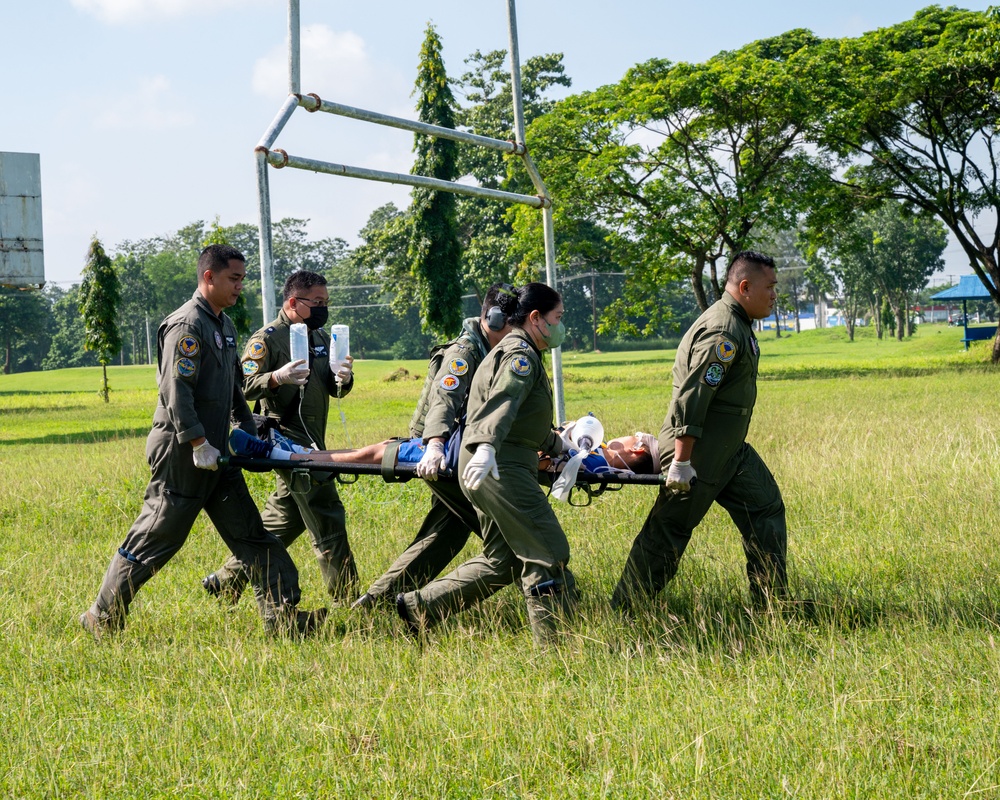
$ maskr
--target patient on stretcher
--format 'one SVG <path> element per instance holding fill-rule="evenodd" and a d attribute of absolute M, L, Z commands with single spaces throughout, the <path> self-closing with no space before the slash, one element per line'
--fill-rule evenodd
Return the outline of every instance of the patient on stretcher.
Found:
<path fill-rule="evenodd" d="M 261 459 L 381 465 L 387 447 L 397 445 L 395 464 L 418 464 L 424 452 L 422 440 L 418 438 L 403 440 L 391 439 L 357 448 L 337 450 L 311 450 L 292 442 L 272 428 L 264 438 L 253 437 L 240 429 L 235 429 L 230 433 L 229 450 L 232 455 Z M 656 437 L 640 432 L 632 436 L 613 438 L 590 453 L 583 461 L 583 470 L 592 474 L 616 473 L 627 474 L 651 474 L 660 472 Z M 559 472 L 569 458 L 568 453 L 554 458 L 539 453 L 539 471 Z"/>

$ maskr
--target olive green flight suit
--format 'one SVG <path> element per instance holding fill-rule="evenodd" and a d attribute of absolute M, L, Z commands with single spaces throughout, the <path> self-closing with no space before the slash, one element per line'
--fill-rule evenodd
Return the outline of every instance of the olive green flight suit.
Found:
<path fill-rule="evenodd" d="M 481 537 L 480 524 L 475 510 L 457 482 L 439 480 L 426 482 L 432 493 L 431 507 L 411 544 L 366 592 L 374 598 L 394 600 L 397 594 L 420 587 L 439 574 L 464 547 L 471 531 Z M 477 316 L 464 320 L 462 334 L 433 350 L 426 379 L 410 425 L 410 438 L 422 437 L 425 443 L 430 438 L 442 437 L 447 443 L 462 420 L 472 379 L 490 347 Z"/>
<path fill-rule="evenodd" d="M 193 462 L 191 441 L 203 436 L 221 452 L 226 453 L 231 413 L 246 432 L 256 432 L 253 419 L 241 390 L 241 375 L 235 326 L 225 313 L 217 315 L 198 291 L 191 300 L 166 318 L 157 331 L 159 397 L 145 451 L 152 473 L 141 512 L 109 565 L 91 612 L 104 626 L 121 628 L 135 594 L 183 545 L 200 511 L 205 510 L 241 568 L 251 577 L 265 621 L 275 621 L 282 606 L 294 609 L 300 598 L 297 570 L 281 542 L 266 530 L 240 470 L 232 467 L 214 471 L 197 468 Z"/>
<path fill-rule="evenodd" d="M 684 435 L 697 437 L 690 461 L 698 476 L 689 493 L 675 493 L 662 487 L 632 547 L 611 601 L 614 607 L 627 610 L 636 598 L 657 594 L 674 575 L 694 529 L 715 501 L 729 513 L 742 536 L 752 597 L 756 604 L 765 603 L 768 595 L 783 596 L 786 591 L 786 535 L 785 508 L 776 481 L 756 451 L 745 440 L 756 399 L 759 349 L 749 316 L 732 296 L 727 293 L 702 314 L 681 340 L 673 368 L 673 397 L 659 437 L 662 474 L 666 474 L 673 459 L 675 439 Z"/>
<path fill-rule="evenodd" d="M 558 619 L 571 617 L 576 599 L 575 578 L 567 566 L 570 555 L 568 541 L 539 483 L 538 450 L 557 456 L 562 450 L 562 441 L 552 427 L 553 398 L 540 353 L 524 330 L 514 329 L 489 353 L 472 381 L 468 406 L 468 417 L 459 462 L 459 473 L 463 472 L 478 444 L 490 444 L 496 449 L 499 481 L 488 474 L 475 491 L 462 487 L 478 512 L 484 539 L 483 554 L 464 563 L 451 573 L 403 597 L 411 618 L 433 623 L 475 603 L 519 579 L 526 601 L 534 638 L 542 644 L 555 636 Z"/>
<path fill-rule="evenodd" d="M 310 374 L 300 401 L 299 386 L 283 385 L 271 390 L 268 385 L 271 373 L 290 361 L 290 320 L 282 308 L 277 319 L 254 334 L 247 343 L 242 360 L 245 393 L 248 400 L 260 400 L 262 413 L 280 423 L 282 433 L 301 446 L 324 449 L 331 396 L 346 395 L 353 387 L 353 380 L 338 388 L 330 363 L 330 335 L 321 328 L 308 332 Z M 332 474 L 310 472 L 308 490 L 293 493 L 291 470 L 276 470 L 276 490 L 268 497 L 262 515 L 266 528 L 288 546 L 307 529 L 329 594 L 336 600 L 346 601 L 353 597 L 358 579 L 357 570 L 347 536 L 345 511 Z M 235 560 L 229 559 L 215 574 L 224 592 L 238 596 L 248 578 Z"/>

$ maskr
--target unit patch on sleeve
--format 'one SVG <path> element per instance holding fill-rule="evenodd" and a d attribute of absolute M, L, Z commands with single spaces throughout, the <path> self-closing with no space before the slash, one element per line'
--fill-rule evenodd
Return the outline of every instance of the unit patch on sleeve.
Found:
<path fill-rule="evenodd" d="M 178 376 L 184 378 L 189 378 L 195 375 L 196 371 L 196 363 L 189 358 L 181 357 L 175 363 L 175 371 Z"/>
<path fill-rule="evenodd" d="M 516 355 L 511 363 L 511 370 L 517 375 L 523 377 L 529 375 L 531 371 L 531 365 L 529 359 L 524 355 Z"/>
<path fill-rule="evenodd" d="M 728 340 L 724 340 L 716 346 L 716 355 L 719 360 L 724 363 L 729 363 L 735 358 L 737 350 L 734 344 Z"/>
<path fill-rule="evenodd" d="M 242 362 L 242 371 L 244 376 L 251 376 L 257 373 L 260 369 L 260 365 L 258 361 L 248 358 Z"/>
<path fill-rule="evenodd" d="M 440 382 L 440 386 L 446 391 L 452 391 L 460 386 L 460 382 L 454 375 L 445 375 Z"/>
<path fill-rule="evenodd" d="M 196 338 L 189 336 L 183 336 L 178 342 L 177 348 L 181 355 L 185 357 L 192 357 L 198 354 L 200 350 L 200 343 Z"/>
<path fill-rule="evenodd" d="M 465 375 L 468 372 L 469 366 L 467 361 L 461 358 L 455 358 L 449 362 L 449 371 L 452 375 L 459 376 Z"/>
<path fill-rule="evenodd" d="M 725 374 L 725 368 L 717 362 L 712 362 L 706 369 L 703 379 L 706 384 L 713 387 L 718 386 L 721 382 Z"/>
<path fill-rule="evenodd" d="M 247 357 L 250 359 L 259 360 L 265 358 L 267 354 L 267 345 L 262 341 L 257 340 L 250 342 L 247 348 Z"/>

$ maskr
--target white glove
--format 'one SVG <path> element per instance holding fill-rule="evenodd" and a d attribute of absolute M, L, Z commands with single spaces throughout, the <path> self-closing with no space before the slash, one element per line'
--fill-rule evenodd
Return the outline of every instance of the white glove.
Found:
<path fill-rule="evenodd" d="M 291 361 L 271 373 L 277 385 L 288 385 L 303 386 L 306 384 L 310 371 L 304 359 L 300 359 L 295 361 Z"/>
<path fill-rule="evenodd" d="M 479 445 L 463 472 L 462 479 L 468 489 L 472 491 L 476 490 L 487 475 L 491 473 L 494 479 L 499 480 L 495 449 L 492 445 L 483 443 Z"/>
<path fill-rule="evenodd" d="M 436 481 L 445 455 L 444 450 L 444 443 L 435 439 L 430 441 L 426 446 L 424 454 L 416 466 L 415 470 L 418 476 L 429 481 Z"/>
<path fill-rule="evenodd" d="M 671 462 L 666 478 L 666 488 L 670 489 L 676 492 L 686 493 L 690 491 L 692 485 L 697 477 L 697 473 L 691 465 L 690 461 L 679 461 L 675 460 Z"/>
<path fill-rule="evenodd" d="M 218 466 L 217 462 L 221 455 L 220 451 L 210 444 L 207 439 L 199 445 L 193 448 L 193 461 L 195 466 L 200 469 L 217 470 Z"/>
<path fill-rule="evenodd" d="M 347 356 L 344 362 L 335 362 L 336 364 L 334 372 L 335 378 L 339 383 L 344 384 L 349 383 L 352 379 L 353 375 L 352 370 L 353 357 Z"/>

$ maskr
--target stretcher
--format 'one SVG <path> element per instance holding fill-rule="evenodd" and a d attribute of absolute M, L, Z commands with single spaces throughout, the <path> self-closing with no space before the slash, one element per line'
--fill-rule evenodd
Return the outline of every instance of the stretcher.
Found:
<path fill-rule="evenodd" d="M 320 461 L 299 460 L 291 462 L 284 460 L 252 458 L 237 456 L 222 456 L 219 460 L 219 467 L 231 466 L 252 472 L 266 472 L 276 470 L 290 471 L 304 475 L 314 471 L 332 474 L 342 484 L 355 483 L 360 476 L 369 475 L 380 476 L 384 481 L 394 483 L 405 482 L 417 477 L 415 464 L 395 464 L 391 465 L 350 463 L 324 460 Z M 617 491 L 626 485 L 662 486 L 665 478 L 662 474 L 608 473 L 597 474 L 580 471 L 569 500 L 572 506 L 589 506 L 593 499 L 609 491 Z M 449 472 L 439 472 L 439 480 L 457 481 L 457 476 Z M 555 478 L 557 473 L 539 472 L 543 484 Z"/>

